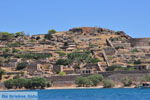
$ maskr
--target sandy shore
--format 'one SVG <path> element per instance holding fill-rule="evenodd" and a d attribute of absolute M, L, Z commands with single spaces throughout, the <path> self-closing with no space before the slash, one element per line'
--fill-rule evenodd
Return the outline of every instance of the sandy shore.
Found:
<path fill-rule="evenodd" d="M 67 87 L 68 86 L 64 87 L 50 87 L 45 89 L 89 89 L 92 88 L 90 89 L 94 88 L 92 89 L 97 88 L 103 88 L 103 86 L 90 87 L 81 87 L 71 86 Z"/>
<path fill-rule="evenodd" d="M 71 86 L 57 87 L 55 86 L 43 89 L 44 90 L 49 90 L 53 89 L 51 90 L 56 89 L 99 89 L 104 87 L 101 85 L 100 86 L 92 87 L 81 87 Z M 0 91 L 9 91 L 22 90 L 28 90 L 26 89 L 0 89 Z M 121 85 L 117 85 L 114 87 L 112 88 L 135 88 L 135 86 L 125 87 L 119 86 Z"/>

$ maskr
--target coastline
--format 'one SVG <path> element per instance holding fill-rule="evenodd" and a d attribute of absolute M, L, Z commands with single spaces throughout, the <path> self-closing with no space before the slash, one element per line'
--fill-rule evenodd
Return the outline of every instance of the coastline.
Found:
<path fill-rule="evenodd" d="M 61 89 L 59 90 L 66 89 L 106 89 L 102 86 L 90 87 L 83 87 L 69 86 L 66 86 L 62 87 L 50 87 L 42 89 L 0 89 L 0 91 L 12 91 L 25 90 L 58 90 Z M 126 87 L 116 86 L 112 88 L 117 88 L 115 89 L 120 88 L 137 88 L 134 86 Z M 110 89 L 111 89 L 111 88 L 110 87 Z"/>

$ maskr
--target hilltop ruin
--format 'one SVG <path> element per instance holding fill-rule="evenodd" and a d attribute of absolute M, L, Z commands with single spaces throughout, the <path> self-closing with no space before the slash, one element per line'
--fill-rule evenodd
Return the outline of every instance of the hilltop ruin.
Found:
<path fill-rule="evenodd" d="M 150 70 L 150 38 L 133 38 L 128 35 L 122 31 L 115 31 L 107 29 L 94 27 L 79 27 L 77 28 L 73 28 L 68 31 L 60 32 L 55 33 L 50 35 L 51 39 L 46 39 L 44 34 L 39 35 L 27 36 L 15 36 L 8 40 L 6 40 L 7 35 L 2 32 L 0 34 L 0 56 L 1 60 L 0 67 L 10 72 L 23 72 L 25 73 L 24 77 L 39 76 L 43 76 L 56 75 L 62 72 L 66 74 L 93 74 L 101 72 L 111 71 L 134 70 Z M 20 70 L 15 70 L 18 64 L 23 62 L 27 62 L 27 66 Z M 51 56 L 45 56 L 49 54 Z"/>

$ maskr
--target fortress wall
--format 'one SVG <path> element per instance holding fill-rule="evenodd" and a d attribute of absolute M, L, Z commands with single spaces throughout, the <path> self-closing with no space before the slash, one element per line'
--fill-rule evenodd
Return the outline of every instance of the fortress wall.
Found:
<path fill-rule="evenodd" d="M 136 81 L 140 80 L 144 75 L 150 74 L 150 70 L 146 70 L 148 71 L 123 71 L 109 72 L 99 72 L 99 74 L 101 74 L 105 77 L 112 80 L 116 81 L 120 81 L 125 77 L 129 77 Z M 54 86 L 68 86 L 73 85 L 76 78 L 82 76 L 89 76 L 87 75 L 69 75 L 65 76 L 52 76 L 47 78 L 48 80 L 53 82 Z"/>
<path fill-rule="evenodd" d="M 137 47 L 142 46 L 140 47 L 145 46 L 150 46 L 150 38 L 135 38 L 130 40 L 131 44 L 133 47 Z"/>

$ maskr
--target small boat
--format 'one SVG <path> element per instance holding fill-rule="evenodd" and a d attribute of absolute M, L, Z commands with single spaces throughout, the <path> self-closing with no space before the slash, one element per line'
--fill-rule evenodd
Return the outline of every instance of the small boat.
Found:
<path fill-rule="evenodd" d="M 138 87 L 141 88 L 150 88 L 150 82 L 142 82 L 142 85 Z"/>

